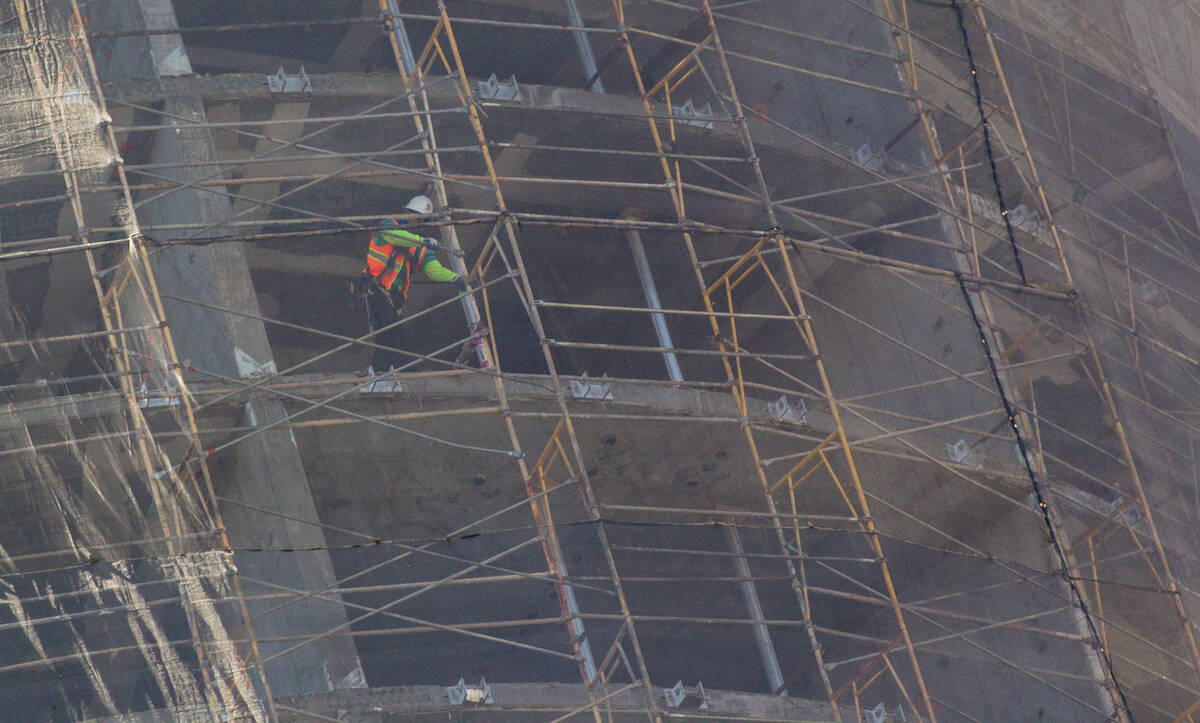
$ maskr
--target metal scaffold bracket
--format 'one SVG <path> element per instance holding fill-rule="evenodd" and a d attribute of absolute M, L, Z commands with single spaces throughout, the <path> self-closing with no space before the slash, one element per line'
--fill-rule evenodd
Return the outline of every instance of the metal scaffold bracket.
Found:
<path fill-rule="evenodd" d="M 952 444 L 946 444 L 947 456 L 954 462 L 977 468 L 982 467 L 982 458 L 965 439 L 961 439 Z"/>
<path fill-rule="evenodd" d="M 477 82 L 477 95 L 483 99 L 521 102 L 522 98 L 520 87 L 514 75 L 503 81 L 498 79 L 494 73 L 486 80 Z"/>
<path fill-rule="evenodd" d="M 884 170 L 886 163 L 886 154 L 882 151 L 874 151 L 869 144 L 864 144 L 855 151 L 854 159 L 857 164 L 869 170 L 878 172 Z"/>
<path fill-rule="evenodd" d="M 712 119 L 715 117 L 710 103 L 705 103 L 704 107 L 697 107 L 690 98 L 683 105 L 677 106 L 672 106 L 672 114 L 689 120 L 680 120 L 681 124 L 694 126 L 711 130 L 713 127 Z"/>
<path fill-rule="evenodd" d="M 1140 511 L 1136 505 L 1127 505 L 1127 500 L 1122 497 L 1118 497 L 1107 504 L 1106 509 L 1110 517 L 1116 515 L 1123 519 L 1126 523 L 1132 527 L 1137 527 L 1141 520 Z"/>
<path fill-rule="evenodd" d="M 768 414 L 777 420 L 793 422 L 799 424 L 807 424 L 807 409 L 804 400 L 799 397 L 793 405 L 788 399 L 786 395 L 781 395 L 778 399 L 766 404 Z"/>
<path fill-rule="evenodd" d="M 1133 284 L 1134 291 L 1138 298 L 1155 308 L 1160 309 L 1167 305 L 1170 301 L 1168 294 L 1162 287 L 1150 279 L 1144 282 Z"/>
<path fill-rule="evenodd" d="M 267 83 L 271 93 L 280 94 L 311 94 L 313 90 L 311 81 L 303 66 L 300 67 L 298 75 L 291 76 L 286 74 L 282 64 L 276 73 L 267 76 Z"/>
<path fill-rule="evenodd" d="M 166 388 L 152 387 L 147 380 L 143 378 L 136 397 L 138 406 L 143 409 L 177 406 L 181 404 L 181 398 L 177 388 L 168 382 Z M 72 402 L 71 407 L 73 413 L 75 406 Z"/>
<path fill-rule="evenodd" d="M 477 685 L 467 685 L 461 677 L 456 685 L 445 687 L 445 692 L 452 706 L 474 706 L 494 704 L 494 700 L 489 686 L 483 677 Z"/>
<path fill-rule="evenodd" d="M 399 381 L 386 380 L 375 381 L 360 388 L 361 393 L 398 393 L 403 392 L 404 388 L 403 383 Z M 368 375 L 374 377 L 376 373 L 372 365 L 368 370 Z M 393 367 L 383 374 L 385 376 L 395 372 Z"/>
<path fill-rule="evenodd" d="M 868 710 L 863 713 L 863 719 L 864 723 L 887 723 L 897 721 L 907 721 L 902 706 L 898 706 L 894 711 L 889 711 L 884 703 L 880 703 L 873 708 Z"/>
<path fill-rule="evenodd" d="M 240 379 L 257 379 L 277 374 L 277 368 L 275 362 L 269 359 L 261 363 L 244 350 L 234 347 L 234 356 Z"/>
<path fill-rule="evenodd" d="M 1027 233 L 1032 236 L 1036 237 L 1041 226 L 1040 215 L 1037 210 L 1029 209 L 1025 204 L 1021 204 L 1009 210 L 1008 215 L 1010 223 L 1015 227 Z"/>
<path fill-rule="evenodd" d="M 571 391 L 575 399 L 612 400 L 613 396 L 611 384 L 601 381 L 592 381 L 587 378 L 587 373 L 585 372 L 582 379 L 570 381 L 570 385 Z"/>
<path fill-rule="evenodd" d="M 138 396 L 138 406 L 143 409 L 149 409 L 161 407 L 172 407 L 180 405 L 180 400 L 178 396 Z"/>
<path fill-rule="evenodd" d="M 667 707 L 691 710 L 702 710 L 710 708 L 707 695 L 701 682 L 698 681 L 695 687 L 685 687 L 681 681 L 677 681 L 674 687 L 662 689 Z"/>
<path fill-rule="evenodd" d="M 63 91 L 59 97 L 63 103 L 78 105 L 86 105 L 92 103 L 92 97 L 89 92 L 82 88 L 72 87 Z"/>

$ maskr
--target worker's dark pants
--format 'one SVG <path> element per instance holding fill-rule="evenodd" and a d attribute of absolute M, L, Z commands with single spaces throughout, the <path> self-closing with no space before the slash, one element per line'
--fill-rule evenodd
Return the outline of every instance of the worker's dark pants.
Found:
<path fill-rule="evenodd" d="M 378 330 L 394 323 L 400 318 L 384 293 L 379 288 L 373 288 L 371 293 L 366 297 L 369 305 L 373 329 Z M 394 351 L 374 348 L 371 365 L 377 374 L 384 372 L 393 366 L 398 368 L 414 358 Z M 397 349 L 407 349 L 406 339 L 408 324 L 402 324 L 396 327 L 379 333 L 372 337 L 373 342 L 380 345 Z M 403 300 L 397 292 L 393 292 L 393 298 L 402 304 Z"/>

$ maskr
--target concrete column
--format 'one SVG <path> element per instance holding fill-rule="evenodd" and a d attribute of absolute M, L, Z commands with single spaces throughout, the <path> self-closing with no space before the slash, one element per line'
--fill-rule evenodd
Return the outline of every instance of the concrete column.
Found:
<path fill-rule="evenodd" d="M 639 231 L 635 229 L 630 229 L 625 232 L 631 255 L 646 299 L 647 306 L 652 309 L 662 309 L 659 295 Z M 674 347 L 664 313 L 651 313 L 650 317 L 657 338 L 661 347 L 667 350 L 662 352 L 669 379 L 678 382 L 684 381 L 677 356 L 673 351 Z M 624 220 L 629 219 L 638 220 L 645 218 L 645 210 L 634 207 L 628 207 L 617 218 Z"/>
<path fill-rule="evenodd" d="M 732 551 L 736 554 L 733 559 L 738 576 L 744 578 L 740 586 L 749 617 L 756 622 L 752 627 L 771 693 L 786 696 L 784 679 L 765 619 L 749 565 L 744 555 L 745 551 L 734 518 L 725 529 Z"/>
<path fill-rule="evenodd" d="M 327 547 L 295 438 L 287 430 L 273 430 L 248 439 L 214 459 L 219 493 L 249 506 L 222 505 L 229 537 L 234 548 L 279 547 L 300 548 Z M 265 328 L 261 322 L 166 300 L 165 307 L 179 356 L 199 370 L 224 377 L 247 378 L 276 371 Z M 242 243 L 168 247 L 153 253 L 153 263 L 160 290 L 173 295 L 260 314 Z M 265 666 L 273 695 L 297 695 L 366 685 L 353 640 L 332 636 L 292 652 Z M 306 553 L 238 553 L 235 558 L 248 594 L 275 590 L 250 580 L 316 591 L 334 584 L 336 578 L 328 552 Z M 113 55 L 96 52 L 104 81 L 145 74 L 161 76 L 188 74 L 193 71 L 180 35 L 170 34 L 125 39 L 113 44 Z M 259 638 L 316 636 L 347 622 L 346 610 L 339 604 L 311 598 L 268 612 L 282 600 L 251 606 L 254 631 Z M 232 215 L 228 198 L 191 187 L 146 202 L 156 191 L 141 195 L 138 213 L 144 224 L 220 224 Z M 179 127 L 155 133 L 151 163 L 176 165 L 217 159 L 211 130 Z M 171 0 L 108 0 L 104 11 L 91 14 L 128 27 L 171 29 L 178 27 Z M 247 403 L 242 424 L 264 426 L 287 415 L 282 402 L 268 399 Z M 206 121 L 201 99 L 184 97 L 165 100 L 164 112 L 190 120 Z M 211 167 L 175 168 L 162 173 L 180 181 L 197 180 L 212 172 Z M 262 646 L 264 659 L 296 643 Z M 161 233 L 163 239 L 185 237 L 186 231 Z M 195 379 L 211 378 L 197 372 Z"/>
<path fill-rule="evenodd" d="M 222 512 L 233 546 L 248 548 L 324 548 L 327 543 L 322 528 L 299 520 L 317 522 L 318 516 L 296 442 L 290 430 L 277 428 L 261 433 L 228 450 L 230 457 L 217 467 L 219 493 L 246 505 L 223 504 Z M 299 648 L 264 665 L 272 691 L 275 696 L 365 687 L 365 677 L 352 640 L 332 636 Z M 300 552 L 256 552 L 234 553 L 246 596 L 280 593 L 272 584 L 308 591 L 320 591 L 337 584 L 328 551 L 321 550 Z M 314 597 L 287 605 L 287 600 L 273 599 L 248 604 L 257 638 L 319 634 L 348 621 L 344 606 Z M 244 406 L 239 424 L 256 428 L 279 421 L 286 413 L 282 404 L 272 400 L 254 400 Z M 264 660 L 295 646 L 298 640 L 275 643 L 260 643 L 260 652 Z M 279 515 L 266 515 L 254 508 L 271 510 Z M 338 597 L 324 592 L 321 597 Z"/>
<path fill-rule="evenodd" d="M 257 155 L 265 153 L 280 142 L 292 142 L 300 138 L 304 130 L 304 124 L 295 121 L 308 117 L 310 104 L 305 100 L 296 101 L 279 99 L 273 104 L 270 120 L 279 122 L 263 127 L 261 133 L 272 140 L 262 140 L 256 143 L 253 153 Z M 237 193 L 244 198 L 234 200 L 232 206 L 233 214 L 238 222 L 254 221 L 267 221 L 273 208 L 267 203 L 279 195 L 283 182 L 246 184 Z M 256 164 L 253 174 L 259 176 L 282 176 L 295 172 L 296 167 L 294 163 L 284 161 L 278 163 Z M 241 226 L 239 233 L 249 235 L 260 231 L 262 226 Z M 278 155 L 286 155 L 286 150 Z M 290 203 L 286 199 L 280 203 Z"/>
<path fill-rule="evenodd" d="M 657 289 L 641 239 L 640 233 L 634 229 L 629 229 L 626 234 L 633 260 L 649 307 L 655 309 L 662 309 Z M 651 313 L 651 320 L 660 345 L 665 349 L 673 349 L 673 342 L 663 313 Z M 672 381 L 681 382 L 683 378 L 676 354 L 672 351 L 665 351 L 663 355 L 669 377 Z"/>
<path fill-rule="evenodd" d="M 595 76 L 595 80 L 591 87 L 592 91 L 601 94 L 605 93 L 604 85 L 599 77 L 597 77 L 598 69 L 590 41 L 586 32 L 582 30 L 573 30 L 572 34 L 575 40 L 586 80 L 590 80 Z M 584 27 L 583 19 L 574 0 L 564 0 L 569 23 L 575 27 Z"/>
<path fill-rule="evenodd" d="M 402 18 L 398 17 L 400 11 L 397 0 L 387 0 L 387 10 L 391 17 L 391 26 L 401 53 L 405 67 L 405 71 L 410 74 L 415 71 L 415 58 L 411 44 Z"/>

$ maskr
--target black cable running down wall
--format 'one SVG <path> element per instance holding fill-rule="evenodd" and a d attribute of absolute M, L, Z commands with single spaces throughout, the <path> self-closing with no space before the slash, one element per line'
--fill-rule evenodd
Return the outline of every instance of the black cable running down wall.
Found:
<path fill-rule="evenodd" d="M 1103 644 L 1089 608 L 1071 572 L 1071 567 L 1054 526 L 1042 489 L 1031 463 L 1026 443 L 1019 427 L 1015 411 L 1002 383 L 983 324 L 978 315 L 965 281 L 960 273 L 955 276 L 971 318 L 976 327 L 989 369 L 1017 443 L 1022 459 L 1053 548 L 1061 566 L 1060 571 L 1070 588 L 1085 619 L 1091 637 L 1090 646 L 1098 652 L 1128 720 L 1133 721 L 1132 712 L 1116 677 L 1111 659 Z"/>
<path fill-rule="evenodd" d="M 1028 285 L 1026 275 L 1012 224 L 1009 217 L 1009 210 L 1006 204 L 999 177 L 993 149 L 989 124 L 983 103 L 981 88 L 978 77 L 978 69 L 973 57 L 973 53 L 965 25 L 963 12 L 958 0 L 951 0 L 950 6 L 955 13 L 969 65 L 970 74 L 974 91 L 974 96 L 980 119 L 986 154 L 988 159 L 1000 210 L 1011 246 L 1018 274 L 1023 285 Z"/>

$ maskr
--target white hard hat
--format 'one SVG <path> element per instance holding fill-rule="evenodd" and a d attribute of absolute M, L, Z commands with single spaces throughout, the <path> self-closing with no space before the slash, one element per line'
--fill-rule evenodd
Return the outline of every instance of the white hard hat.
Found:
<path fill-rule="evenodd" d="M 418 214 L 425 215 L 430 215 L 433 211 L 433 203 L 431 199 L 424 195 L 416 195 L 406 204 L 406 209 L 410 210 Z"/>

